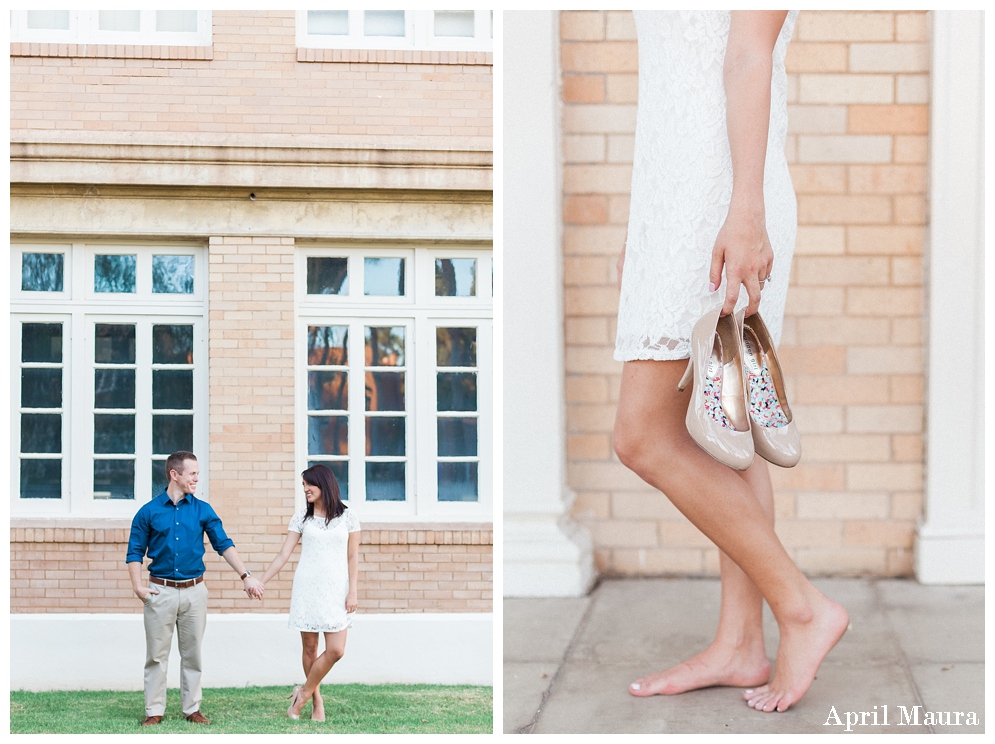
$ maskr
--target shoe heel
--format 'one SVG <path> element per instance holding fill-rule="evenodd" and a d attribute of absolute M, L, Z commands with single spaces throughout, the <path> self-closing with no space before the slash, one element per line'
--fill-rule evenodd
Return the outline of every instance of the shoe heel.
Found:
<path fill-rule="evenodd" d="M 681 379 L 678 383 L 677 388 L 679 391 L 683 391 L 692 380 L 693 376 L 693 358 L 689 358 L 688 365 Z"/>

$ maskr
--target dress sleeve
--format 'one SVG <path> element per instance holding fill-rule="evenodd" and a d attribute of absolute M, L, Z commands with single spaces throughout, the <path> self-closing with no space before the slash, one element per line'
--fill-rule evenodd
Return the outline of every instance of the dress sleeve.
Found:
<path fill-rule="evenodd" d="M 303 527 L 303 519 L 304 511 L 299 511 L 294 513 L 290 520 L 288 527 L 288 532 L 302 533 Z"/>
<path fill-rule="evenodd" d="M 357 532 L 361 531 L 361 526 L 357 516 L 356 518 L 352 509 L 347 508 L 344 513 L 344 515 L 349 533 Z"/>

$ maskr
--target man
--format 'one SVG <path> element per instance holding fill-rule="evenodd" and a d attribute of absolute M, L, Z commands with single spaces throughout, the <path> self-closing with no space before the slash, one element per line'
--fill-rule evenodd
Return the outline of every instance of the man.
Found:
<path fill-rule="evenodd" d="M 200 713 L 201 689 L 201 647 L 206 618 L 208 592 L 203 580 L 204 533 L 208 536 L 213 547 L 240 576 L 248 597 L 261 598 L 262 586 L 245 568 L 232 540 L 225 534 L 221 521 L 210 505 L 194 496 L 199 478 L 197 458 L 192 452 L 181 451 L 171 454 L 164 465 L 169 482 L 165 491 L 140 508 L 133 520 L 126 560 L 134 593 L 144 602 L 144 620 L 147 648 L 144 679 L 146 717 L 141 726 L 159 725 L 165 712 L 168 661 L 174 626 L 178 633 L 178 645 L 181 662 L 181 693 L 183 714 L 189 722 L 202 724 L 211 723 Z M 146 550 L 151 560 L 149 586 L 142 586 L 141 570 Z"/>

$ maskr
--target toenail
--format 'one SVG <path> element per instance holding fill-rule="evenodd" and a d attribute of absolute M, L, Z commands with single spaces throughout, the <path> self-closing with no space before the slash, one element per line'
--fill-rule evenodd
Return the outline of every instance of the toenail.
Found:
<path fill-rule="evenodd" d="M 633 683 L 629 686 L 634 690 L 639 690 L 640 688 L 640 684 L 638 683 Z"/>
<path fill-rule="evenodd" d="M 748 694 L 751 694 L 755 691 L 752 689 L 747 689 L 745 692 Z"/>

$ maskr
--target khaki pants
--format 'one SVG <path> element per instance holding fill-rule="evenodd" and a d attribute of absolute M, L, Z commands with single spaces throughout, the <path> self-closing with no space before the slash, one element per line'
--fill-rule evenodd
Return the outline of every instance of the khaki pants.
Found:
<path fill-rule="evenodd" d="M 199 710 L 202 695 L 201 680 L 201 646 L 206 622 L 208 593 L 205 582 L 192 587 L 180 588 L 151 584 L 160 593 L 150 595 L 144 603 L 144 621 L 147 651 L 144 673 L 145 707 L 147 716 L 162 716 L 166 709 L 167 668 L 174 627 L 178 630 L 178 648 L 180 656 L 180 677 L 182 708 L 183 715 L 187 716 Z"/>

